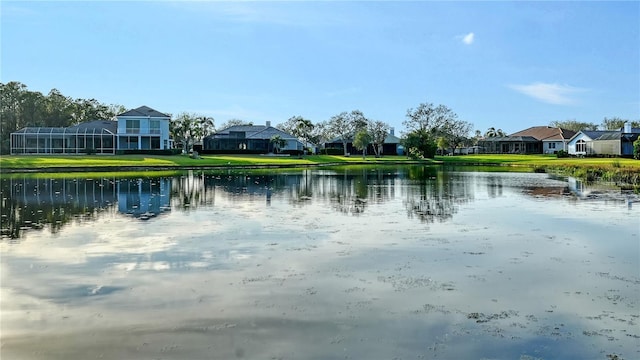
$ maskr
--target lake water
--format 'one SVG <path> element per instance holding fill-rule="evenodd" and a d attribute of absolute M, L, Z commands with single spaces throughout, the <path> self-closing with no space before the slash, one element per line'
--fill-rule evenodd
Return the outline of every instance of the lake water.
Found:
<path fill-rule="evenodd" d="M 640 198 L 617 188 L 587 186 L 573 179 L 555 178 L 547 174 L 444 170 L 430 167 L 361 167 L 296 170 L 228 170 L 213 172 L 192 172 L 169 176 L 7 177 L 2 177 L 1 310 L 2 359 L 599 359 L 640 359 Z"/>

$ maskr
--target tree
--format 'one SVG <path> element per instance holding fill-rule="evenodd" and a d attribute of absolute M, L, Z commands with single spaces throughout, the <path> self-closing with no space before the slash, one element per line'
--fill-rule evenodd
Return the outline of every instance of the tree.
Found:
<path fill-rule="evenodd" d="M 638 160 L 640 160 L 640 138 L 636 140 L 635 140 L 633 144 L 634 152 L 634 158 Z"/>
<path fill-rule="evenodd" d="M 370 134 L 371 140 L 370 140 L 373 146 L 373 149 L 376 157 L 380 157 L 382 155 L 383 145 L 386 139 L 388 133 L 389 127 L 387 124 L 381 121 L 369 121 L 367 128 L 367 132 Z"/>
<path fill-rule="evenodd" d="M 170 133 L 176 143 L 182 144 L 183 153 L 188 153 L 192 148 L 194 143 L 202 138 L 203 134 L 203 127 L 201 126 L 201 122 L 198 115 L 183 112 L 170 122 Z"/>
<path fill-rule="evenodd" d="M 10 148 L 10 133 L 22 127 L 21 121 L 22 117 L 20 112 L 21 108 L 21 96 L 26 91 L 26 87 L 24 84 L 17 82 L 9 82 L 5 84 L 0 83 L 0 134 L 2 142 L 2 146 L 1 147 L 2 153 L 8 153 Z"/>
<path fill-rule="evenodd" d="M 115 119 L 116 115 L 122 113 L 121 109 L 113 105 L 109 106 L 101 103 L 94 99 L 77 99 L 72 103 L 71 122 L 73 125 L 89 121 L 98 120 L 110 120 Z"/>
<path fill-rule="evenodd" d="M 406 120 L 402 123 L 409 132 L 418 130 L 428 132 L 435 136 L 436 136 L 450 123 L 457 119 L 457 114 L 447 107 L 443 105 L 434 106 L 432 103 L 422 103 L 415 109 L 407 109 Z"/>
<path fill-rule="evenodd" d="M 213 118 L 202 115 L 191 114 L 184 112 L 170 122 L 170 133 L 174 140 L 182 145 L 183 153 L 188 153 L 192 148 L 196 141 L 200 141 L 206 136 L 215 131 Z"/>
<path fill-rule="evenodd" d="M 315 124 L 310 134 L 309 141 L 318 144 L 323 144 L 331 139 L 332 135 L 327 121 L 323 121 Z"/>
<path fill-rule="evenodd" d="M 304 144 L 305 148 L 305 154 L 308 143 L 313 136 L 313 132 L 314 126 L 310 120 L 306 119 L 301 116 L 293 116 L 283 123 L 279 124 L 277 128 L 298 138 L 302 140 Z"/>
<path fill-rule="evenodd" d="M 303 140 L 304 144 L 304 152 L 306 155 L 309 140 L 311 136 L 314 126 L 310 120 L 302 118 L 300 116 L 296 118 L 295 136 Z"/>
<path fill-rule="evenodd" d="M 444 136 L 446 139 L 448 144 L 452 149 L 452 154 L 455 154 L 455 150 L 461 145 L 467 141 L 469 133 L 472 127 L 472 124 L 468 122 L 460 120 L 455 120 L 448 123 L 446 127 Z"/>
<path fill-rule="evenodd" d="M 470 140 L 472 140 L 471 143 L 472 146 L 478 145 L 479 142 L 482 137 L 482 133 L 481 131 L 476 129 L 474 135 L 474 137 Z"/>
<path fill-rule="evenodd" d="M 107 106 L 94 99 L 78 99 L 74 100 L 61 94 L 57 89 L 52 89 L 46 96 L 39 92 L 29 91 L 25 85 L 18 82 L 10 82 L 5 84 L 0 83 L 0 153 L 9 153 L 10 144 L 10 133 L 24 127 L 64 127 L 88 121 L 113 119 L 116 115 L 124 111 L 124 107 L 118 105 L 118 111 L 113 111 L 117 105 Z"/>
<path fill-rule="evenodd" d="M 221 125 L 220 124 L 220 129 L 226 129 L 232 126 L 252 126 L 253 124 L 254 123 L 235 118 L 229 120 Z"/>
<path fill-rule="evenodd" d="M 366 127 L 367 121 L 362 112 L 358 110 L 354 110 L 350 112 L 343 112 L 337 115 L 334 115 L 328 122 L 329 131 L 335 136 L 339 137 L 342 143 L 343 143 L 344 155 L 347 156 L 347 144 L 350 139 L 353 138 L 354 134 L 359 130 Z"/>
<path fill-rule="evenodd" d="M 201 140 L 205 137 L 215 132 L 214 118 L 202 115 L 196 117 L 197 122 L 197 126 L 199 126 L 199 139 L 197 140 Z"/>
<path fill-rule="evenodd" d="M 127 109 L 122 105 L 114 104 L 110 104 L 108 105 L 109 111 L 110 113 L 114 114 L 114 117 L 127 111 Z"/>
<path fill-rule="evenodd" d="M 371 142 L 371 136 L 367 131 L 366 129 L 360 129 L 356 134 L 354 139 L 353 144 L 356 148 L 357 149 L 362 151 L 363 160 L 364 159 L 366 158 L 366 151 L 368 146 Z"/>
<path fill-rule="evenodd" d="M 62 95 L 60 91 L 56 89 L 52 89 L 47 96 L 45 107 L 46 111 L 44 126 L 53 127 L 65 127 L 71 125 L 73 122 L 73 114 L 75 107 L 71 98 Z"/>
<path fill-rule="evenodd" d="M 279 153 L 282 148 L 286 145 L 286 140 L 285 140 L 279 135 L 275 135 L 271 137 L 270 142 L 273 145 L 274 153 Z"/>
<path fill-rule="evenodd" d="M 441 136 L 437 138 L 436 144 L 437 146 L 442 152 L 441 154 L 444 154 L 444 151 L 449 147 L 449 143 L 448 139 L 444 136 Z"/>
<path fill-rule="evenodd" d="M 276 128 L 282 131 L 295 136 L 294 132 L 296 131 L 297 127 L 298 119 L 303 117 L 299 116 L 293 116 L 284 122 L 277 125 L 276 124 Z"/>
<path fill-rule="evenodd" d="M 409 157 L 416 158 L 434 158 L 436 152 L 437 146 L 435 141 L 433 135 L 426 130 L 415 130 L 406 134 L 402 141 L 402 143 L 406 150 Z"/>
<path fill-rule="evenodd" d="M 457 114 L 447 107 L 443 105 L 434 106 L 432 103 L 422 103 L 415 109 L 411 108 L 407 110 L 406 119 L 403 124 L 408 131 L 405 140 L 405 148 L 411 153 L 412 148 L 418 152 L 416 157 L 434 158 L 437 147 L 436 140 L 437 136 L 444 136 L 447 128 L 457 121 Z"/>
<path fill-rule="evenodd" d="M 46 98 L 41 92 L 25 91 L 20 95 L 20 108 L 19 112 L 23 126 L 29 125 L 30 126 L 40 126 L 44 125 L 44 120 L 46 113 L 45 107 L 46 105 Z"/>
<path fill-rule="evenodd" d="M 625 122 L 629 122 L 633 128 L 637 128 L 640 127 L 640 121 L 632 121 L 618 117 L 614 117 L 610 118 L 605 117 L 601 125 L 603 129 L 608 130 L 619 130 L 624 127 Z"/>
<path fill-rule="evenodd" d="M 504 137 L 508 135 L 501 129 L 495 129 L 494 127 L 490 127 L 485 134 L 485 137 Z"/>
<path fill-rule="evenodd" d="M 552 121 L 549 126 L 570 130 L 576 132 L 583 130 L 597 130 L 598 126 L 596 124 L 585 122 L 581 122 L 574 119 L 562 121 Z"/>

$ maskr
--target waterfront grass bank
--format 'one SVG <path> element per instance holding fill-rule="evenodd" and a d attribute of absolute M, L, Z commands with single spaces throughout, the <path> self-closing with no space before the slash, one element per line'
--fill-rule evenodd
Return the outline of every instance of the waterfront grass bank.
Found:
<path fill-rule="evenodd" d="M 302 157 L 292 156 L 236 155 L 202 155 L 196 159 L 185 155 L 165 156 L 143 155 L 125 155 L 105 156 L 91 155 L 69 156 L 2 156 L 0 160 L 0 173 L 41 172 L 82 172 L 167 170 L 220 168 L 231 167 L 265 168 L 368 164 L 414 164 L 456 166 L 491 166 L 522 167 L 539 172 L 551 172 L 574 176 L 592 181 L 601 180 L 627 184 L 640 185 L 640 161 L 627 158 L 558 158 L 552 155 L 524 155 L 478 154 L 476 155 L 440 156 L 432 160 L 412 160 L 402 156 L 385 156 L 378 158 L 369 156 L 364 159 L 360 156 L 311 155 Z"/>

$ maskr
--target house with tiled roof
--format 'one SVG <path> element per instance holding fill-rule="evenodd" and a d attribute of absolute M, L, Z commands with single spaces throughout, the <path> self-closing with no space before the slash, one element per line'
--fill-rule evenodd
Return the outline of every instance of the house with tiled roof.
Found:
<path fill-rule="evenodd" d="M 583 130 L 575 134 L 570 140 L 568 144 L 568 154 L 575 156 L 633 156 L 633 143 L 640 135 L 640 128 L 632 128 L 628 122 L 623 128 L 616 130 L 597 130 L 593 131 Z"/>
<path fill-rule="evenodd" d="M 557 127 L 545 126 L 535 126 L 503 137 L 488 137 L 480 141 L 479 144 L 485 153 L 502 153 L 525 154 L 553 154 L 560 150 L 567 151 L 568 141 L 575 135 L 574 131 Z"/>
<path fill-rule="evenodd" d="M 267 120 L 266 125 L 236 125 L 226 128 L 204 138 L 203 141 L 203 153 L 247 153 L 260 154 L 273 153 L 275 149 L 271 140 L 274 136 L 278 136 L 285 141 L 285 145 L 279 149 L 279 152 L 290 153 L 302 152 L 304 146 L 301 141 L 292 135 L 274 127 Z"/>

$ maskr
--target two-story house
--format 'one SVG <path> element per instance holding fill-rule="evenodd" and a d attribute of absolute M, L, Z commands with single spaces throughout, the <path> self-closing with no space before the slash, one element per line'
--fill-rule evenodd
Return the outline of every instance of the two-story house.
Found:
<path fill-rule="evenodd" d="M 85 154 L 89 153 L 102 154 L 115 154 L 121 150 L 160 150 L 171 149 L 172 145 L 169 130 L 170 116 L 164 114 L 146 106 L 142 106 L 135 109 L 130 110 L 116 116 L 117 121 L 109 120 L 95 120 L 68 127 L 26 127 L 12 133 L 10 139 L 11 154 Z"/>
<path fill-rule="evenodd" d="M 170 116 L 157 111 L 146 106 L 142 106 L 116 116 L 117 120 L 117 150 L 134 149 L 140 150 L 171 149 L 169 130 Z"/>

